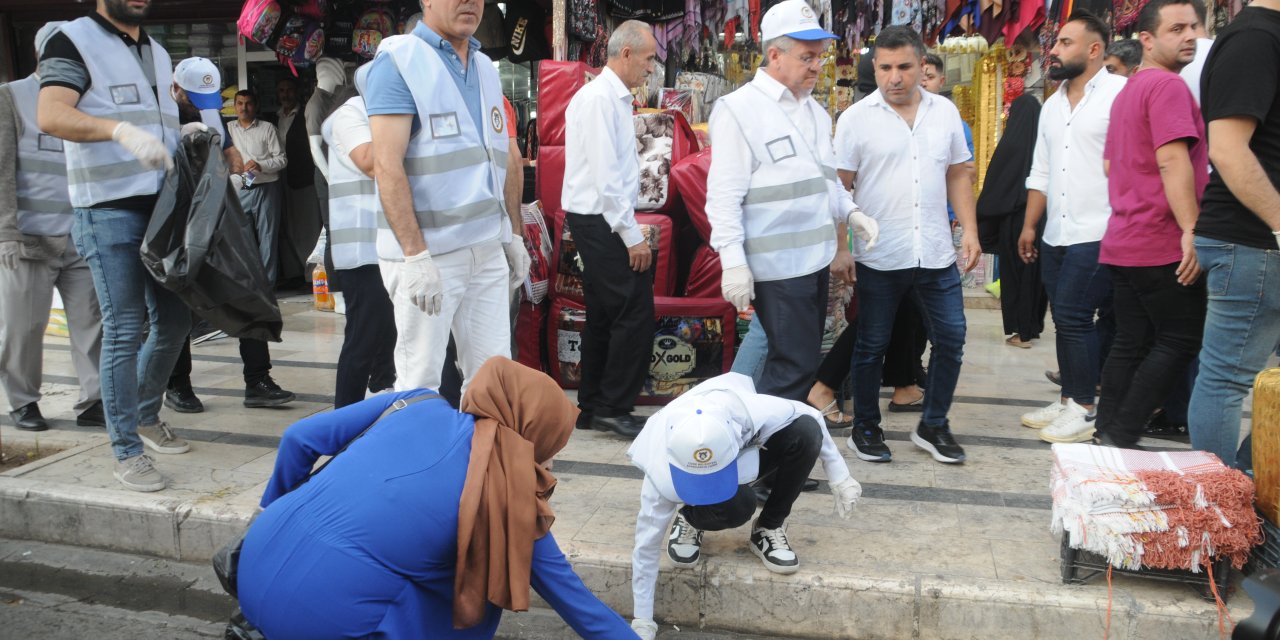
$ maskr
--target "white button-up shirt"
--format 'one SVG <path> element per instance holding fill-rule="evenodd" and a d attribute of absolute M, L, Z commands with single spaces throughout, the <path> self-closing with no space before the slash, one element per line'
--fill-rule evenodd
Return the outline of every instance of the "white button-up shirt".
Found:
<path fill-rule="evenodd" d="M 562 207 L 564 211 L 586 215 L 603 215 L 612 230 L 618 234 L 628 248 L 644 240 L 635 217 L 639 186 L 639 164 L 633 118 L 632 95 L 620 78 L 606 66 L 597 77 L 579 90 L 572 98 L 566 111 L 565 169 L 562 191 Z"/>
<path fill-rule="evenodd" d="M 1126 84 L 1126 79 L 1101 69 L 1086 83 L 1083 96 L 1074 109 L 1069 105 L 1066 83 L 1046 100 L 1041 111 L 1031 170 L 1025 184 L 1027 188 L 1041 191 L 1047 198 L 1046 226 L 1043 239 L 1046 244 L 1057 247 L 1100 241 L 1105 233 L 1111 210 L 1103 161 L 1103 152 L 1113 101 Z"/>
<path fill-rule="evenodd" d="M 869 252 L 859 238 L 855 253 L 863 265 L 879 270 L 896 270 L 920 267 L 935 269 L 947 267 L 957 261 L 947 210 L 947 172 L 950 166 L 967 162 L 971 159 L 959 111 L 949 99 L 920 90 L 921 98 L 912 127 L 894 111 L 878 90 L 852 106 L 840 116 L 836 127 L 835 144 L 838 169 L 856 172 L 854 194 L 863 211 L 879 223 L 879 240 Z"/>
<path fill-rule="evenodd" d="M 259 166 L 254 184 L 263 184 L 277 181 L 279 172 L 287 166 L 287 160 L 274 127 L 271 123 L 258 119 L 247 127 L 243 127 L 238 120 L 231 122 L 228 128 L 233 143 L 245 162 L 255 161 Z"/>
<path fill-rule="evenodd" d="M 638 619 L 652 619 L 654 594 L 663 540 L 667 527 L 681 502 L 672 485 L 666 440 L 672 416 L 699 403 L 708 403 L 727 409 L 735 423 L 743 427 L 738 460 L 739 485 L 757 480 L 759 469 L 759 448 L 767 440 L 805 415 L 819 423 L 822 440 L 819 455 L 828 483 L 834 484 L 851 477 L 847 464 L 826 428 L 821 427 L 821 413 L 804 403 L 757 393 L 751 378 L 737 373 L 728 373 L 709 379 L 682 395 L 646 421 L 645 427 L 627 451 L 630 462 L 646 473 L 641 492 L 641 506 L 637 517 L 633 563 L 633 616 Z"/>

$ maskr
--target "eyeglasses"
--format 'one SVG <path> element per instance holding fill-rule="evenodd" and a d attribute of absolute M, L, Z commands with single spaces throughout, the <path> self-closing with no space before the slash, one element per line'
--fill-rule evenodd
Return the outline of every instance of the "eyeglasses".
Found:
<path fill-rule="evenodd" d="M 784 54 L 800 62 L 804 65 L 810 67 L 816 66 L 820 67 L 825 66 L 834 59 L 833 55 L 824 53 L 819 55 L 809 54 L 802 56 L 798 56 L 788 51 L 783 51 Z"/>

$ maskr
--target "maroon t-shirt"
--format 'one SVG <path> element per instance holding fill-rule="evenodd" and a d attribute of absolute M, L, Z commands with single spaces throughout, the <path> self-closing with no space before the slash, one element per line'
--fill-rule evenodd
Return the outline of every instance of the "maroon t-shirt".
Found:
<path fill-rule="evenodd" d="M 1133 76 L 1114 101 L 1103 156 L 1110 162 L 1108 185 L 1112 214 L 1102 241 L 1099 259 L 1101 263 L 1119 266 L 1158 266 L 1181 262 L 1182 256 L 1180 241 L 1182 234 L 1166 197 L 1155 151 L 1163 145 L 1179 140 L 1187 141 L 1195 179 L 1195 194 L 1198 202 L 1209 180 L 1205 129 L 1198 105 L 1180 75 L 1160 69 L 1145 69 Z"/>

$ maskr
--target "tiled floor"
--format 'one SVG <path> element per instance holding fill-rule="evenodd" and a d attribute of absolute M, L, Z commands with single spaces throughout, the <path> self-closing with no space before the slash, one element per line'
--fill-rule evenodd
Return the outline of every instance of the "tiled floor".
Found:
<path fill-rule="evenodd" d="M 820 575 L 863 575 L 890 578 L 931 575 L 961 582 L 1034 585 L 1045 594 L 1105 591 L 1105 584 L 1064 588 L 1059 579 L 1059 541 L 1049 532 L 1049 446 L 1019 424 L 1019 414 L 1054 400 L 1057 390 L 1042 373 L 1056 367 L 1051 331 L 1029 351 L 1005 346 L 998 310 L 970 309 L 968 339 L 960 383 L 951 417 L 953 429 L 969 455 L 965 465 L 939 465 L 906 439 L 919 414 L 886 414 L 884 423 L 895 458 L 889 465 L 860 462 L 845 450 L 843 434 L 836 437 L 853 473 L 867 490 L 851 522 L 833 516 L 831 498 L 826 492 L 801 495 L 789 523 L 789 534 L 807 571 Z M 283 343 L 272 346 L 275 380 L 299 395 L 299 401 L 277 409 L 244 409 L 236 341 L 220 340 L 194 347 L 194 383 L 207 408 L 204 414 L 184 415 L 166 411 L 161 415 L 193 442 L 189 455 L 156 456 L 159 468 L 174 479 L 165 497 L 245 504 L 256 501 L 270 472 L 276 439 L 291 422 L 329 407 L 343 324 L 342 316 L 313 310 L 300 296 L 282 301 L 287 323 Z M 627 443 L 609 434 L 577 430 L 555 466 L 560 481 L 552 504 L 558 512 L 554 532 L 572 558 L 575 547 L 629 558 L 640 485 L 639 474 L 624 458 Z M 99 446 L 22 476 L 75 485 L 116 489 L 110 473 L 111 456 L 102 430 L 73 427 L 74 380 L 65 339 L 46 340 L 47 397 L 41 406 L 57 428 L 38 437 L 51 445 L 92 444 Z M 704 553 L 711 561 L 762 570 L 746 548 L 747 527 L 706 535 Z M 1144 602 L 1187 602 L 1187 606 L 1205 608 L 1186 588 L 1121 577 L 1116 579 L 1116 596 Z M 5 439 L 34 437 L 5 426 L 0 431 Z M 1238 615 L 1248 602 L 1241 592 L 1231 604 Z M 1159 440 L 1152 445 L 1179 448 L 1186 446 Z"/>

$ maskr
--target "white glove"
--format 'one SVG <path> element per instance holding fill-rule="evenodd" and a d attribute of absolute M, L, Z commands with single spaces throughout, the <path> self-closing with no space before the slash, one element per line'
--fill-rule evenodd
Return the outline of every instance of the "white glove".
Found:
<path fill-rule="evenodd" d="M 722 271 L 722 296 L 739 311 L 745 311 L 754 297 L 753 277 L 747 264 Z"/>
<path fill-rule="evenodd" d="M 243 188 L 243 176 L 239 174 L 230 174 L 230 182 L 234 190 L 237 192 L 241 191 Z"/>
<path fill-rule="evenodd" d="M 16 269 L 20 258 L 20 251 L 21 243 L 17 241 L 4 241 L 0 243 L 0 268 L 9 269 Z"/>
<path fill-rule="evenodd" d="M 862 493 L 862 488 L 854 478 L 850 477 L 839 482 L 832 484 L 830 488 L 835 499 L 835 513 L 843 519 L 848 520 L 852 516 L 853 508 Z"/>
<path fill-rule="evenodd" d="M 658 629 L 658 625 L 653 620 L 647 619 L 634 619 L 631 625 L 632 630 L 643 640 L 655 640 Z"/>
<path fill-rule="evenodd" d="M 513 292 L 522 286 L 528 275 L 531 263 L 531 259 L 524 244 L 523 238 L 519 236 L 514 236 L 511 241 L 503 245 L 507 261 L 510 268 L 510 278 L 509 287 Z"/>
<path fill-rule="evenodd" d="M 180 132 L 182 137 L 184 138 L 187 136 L 196 133 L 205 132 L 209 130 L 208 126 L 201 122 L 191 122 L 181 126 Z"/>
<path fill-rule="evenodd" d="M 112 140 L 118 143 L 139 160 L 144 167 L 151 170 L 162 169 L 168 170 L 174 167 L 173 159 L 162 141 L 150 133 L 128 122 L 121 122 L 113 131 Z"/>
<path fill-rule="evenodd" d="M 424 250 L 417 255 L 405 257 L 402 272 L 401 289 L 414 305 L 429 315 L 435 315 L 441 312 L 443 293 L 441 273 L 434 264 L 428 251 Z"/>
<path fill-rule="evenodd" d="M 875 244 L 878 238 L 879 231 L 877 222 L 859 210 L 854 209 L 848 216 L 848 225 L 855 235 L 866 243 L 865 250 L 870 250 Z"/>

